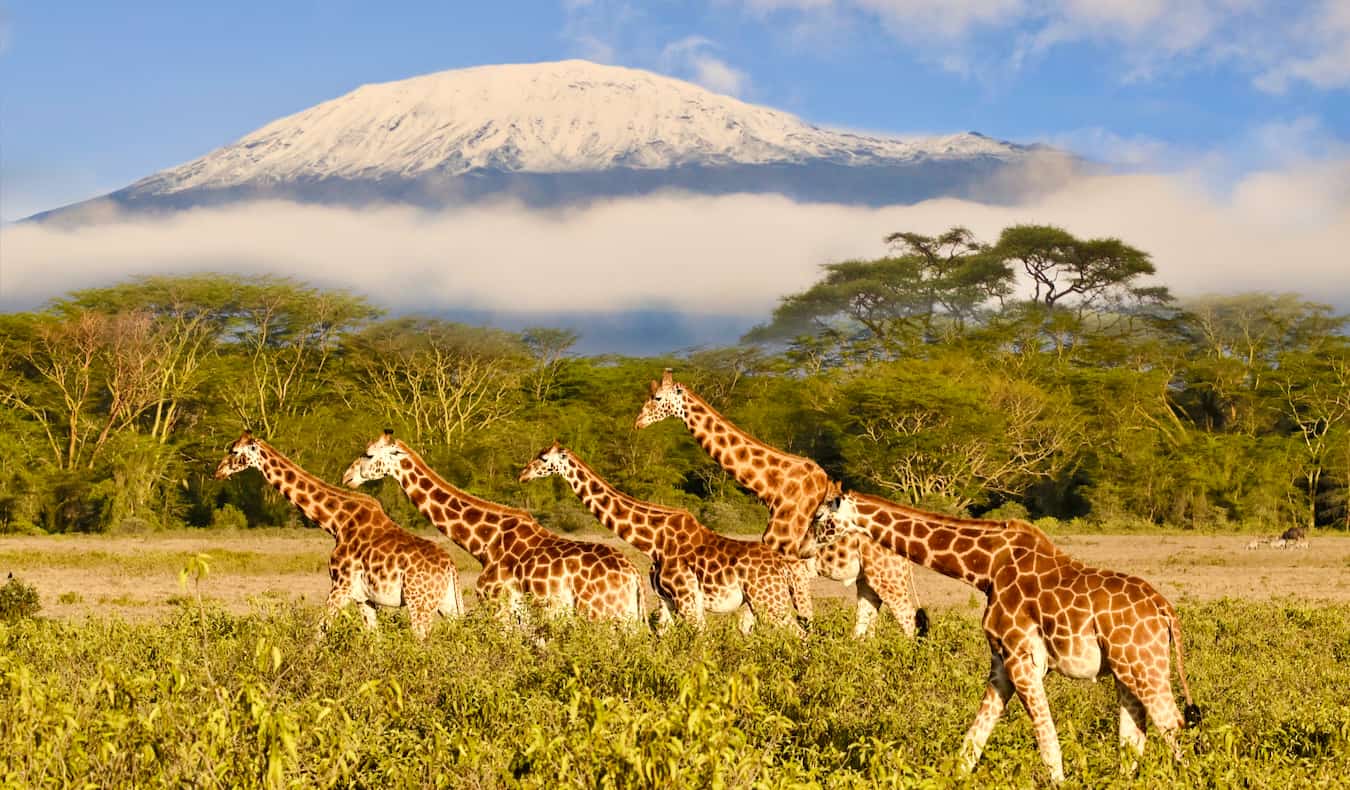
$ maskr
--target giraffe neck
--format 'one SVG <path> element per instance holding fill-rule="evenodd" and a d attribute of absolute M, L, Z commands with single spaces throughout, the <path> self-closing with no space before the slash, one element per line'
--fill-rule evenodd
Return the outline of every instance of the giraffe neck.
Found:
<path fill-rule="evenodd" d="M 653 557 L 663 549 L 659 540 L 660 528 L 657 524 L 669 515 L 670 510 L 657 505 L 636 499 L 620 492 L 574 455 L 570 455 L 570 467 L 564 478 L 584 505 L 608 528 L 631 546 Z M 643 515 L 650 526 L 648 530 L 639 530 L 631 518 L 638 514 Z"/>
<path fill-rule="evenodd" d="M 514 517 L 518 523 L 533 524 L 533 519 L 528 513 L 477 498 L 452 485 L 438 474 L 418 455 L 404 445 L 399 447 L 408 455 L 397 471 L 397 478 L 401 486 L 420 512 L 425 516 L 444 534 L 484 565 L 492 560 L 503 519 L 498 519 L 495 525 L 484 524 L 484 516 L 489 513 Z"/>
<path fill-rule="evenodd" d="M 684 423 L 701 447 L 742 485 L 754 492 L 766 505 L 777 492 L 776 487 L 769 484 L 763 475 L 758 474 L 750 459 L 757 456 L 763 459 L 777 458 L 799 462 L 799 458 L 758 440 L 734 424 L 699 396 L 685 388 L 684 393 Z"/>
<path fill-rule="evenodd" d="M 988 594 L 992 587 L 994 575 L 1007 562 L 1029 550 L 1042 550 L 1056 555 L 1058 551 L 1038 529 L 1018 523 L 950 517 L 909 508 L 880 498 L 855 493 L 859 523 L 866 527 L 871 538 L 883 547 L 946 576 L 966 582 Z"/>
<path fill-rule="evenodd" d="M 351 497 L 349 493 L 318 478 L 266 443 L 259 440 L 258 444 L 261 449 L 262 463 L 259 469 L 265 480 L 275 488 L 307 517 L 336 538 L 340 537 L 341 527 L 340 520 L 333 516 L 339 512 L 341 502 Z"/>

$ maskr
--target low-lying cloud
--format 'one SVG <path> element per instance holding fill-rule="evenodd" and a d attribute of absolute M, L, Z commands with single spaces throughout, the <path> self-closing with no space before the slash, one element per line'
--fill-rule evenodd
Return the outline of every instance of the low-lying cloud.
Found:
<path fill-rule="evenodd" d="M 702 196 L 671 194 L 605 202 L 565 211 L 542 211 L 506 204 L 434 212 L 391 206 L 358 209 L 264 202 L 189 211 L 159 218 L 123 217 L 75 228 L 29 223 L 0 228 L 0 302 L 10 307 L 30 307 L 73 289 L 109 284 L 136 275 L 209 271 L 286 274 L 318 285 L 347 287 L 394 311 L 459 310 L 547 314 L 654 310 L 763 319 L 780 297 L 813 283 L 823 262 L 884 254 L 882 235 L 899 229 L 933 233 L 961 223 L 989 241 L 1006 225 L 1025 222 L 1058 224 L 1081 236 L 1117 236 L 1152 253 L 1162 281 L 1181 295 L 1249 290 L 1291 291 L 1350 309 L 1350 165 L 1350 161 L 1314 162 L 1246 176 L 1222 196 L 1183 175 L 1103 175 L 1083 177 L 1025 204 L 999 207 L 951 198 L 877 209 L 801 203 L 766 195 Z"/>

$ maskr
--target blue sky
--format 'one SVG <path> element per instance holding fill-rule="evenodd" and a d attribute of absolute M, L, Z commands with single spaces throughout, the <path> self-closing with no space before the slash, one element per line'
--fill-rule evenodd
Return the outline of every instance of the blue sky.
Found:
<path fill-rule="evenodd" d="M 1017 141 L 1042 140 L 1133 169 L 1164 170 L 1206 165 L 1219 181 L 1299 159 L 1339 156 L 1350 141 L 1350 1 L 1201 0 L 711 0 L 691 3 L 531 2 L 373 4 L 340 0 L 276 3 L 0 2 L 0 162 L 5 220 L 106 192 L 163 168 L 194 158 L 259 126 L 364 84 L 470 65 L 583 57 L 669 73 L 797 114 L 817 124 L 902 133 L 970 130 Z"/>

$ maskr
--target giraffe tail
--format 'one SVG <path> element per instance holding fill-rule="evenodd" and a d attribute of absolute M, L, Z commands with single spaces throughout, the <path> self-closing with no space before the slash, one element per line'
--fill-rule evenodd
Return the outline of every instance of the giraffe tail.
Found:
<path fill-rule="evenodd" d="M 1202 721 L 1202 712 L 1198 705 L 1194 704 L 1190 690 L 1184 665 L 1184 649 L 1179 619 L 1175 611 L 1171 611 L 1169 619 L 1169 629 L 1173 646 L 1176 652 L 1178 674 L 1180 681 L 1185 702 L 1184 715 L 1185 726 L 1189 728 L 1197 726 Z"/>

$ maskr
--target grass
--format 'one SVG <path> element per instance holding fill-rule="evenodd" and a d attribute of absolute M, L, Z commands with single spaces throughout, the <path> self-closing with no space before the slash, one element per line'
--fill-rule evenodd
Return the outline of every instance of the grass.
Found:
<path fill-rule="evenodd" d="M 135 576 L 160 576 L 176 574 L 193 556 L 204 553 L 210 555 L 213 570 L 226 575 L 249 576 L 267 576 L 298 573 L 315 573 L 327 576 L 330 545 L 322 542 L 313 548 L 293 553 L 231 549 L 218 545 L 190 550 L 147 549 L 136 551 L 109 551 L 82 549 L 78 552 L 44 549 L 0 550 L 0 567 L 17 571 L 44 569 L 76 570 L 85 569 Z M 478 564 L 462 552 L 453 552 L 459 570 L 477 569 Z"/>
<path fill-rule="evenodd" d="M 850 615 L 838 605 L 822 605 L 810 640 L 766 630 L 742 638 L 730 618 L 716 618 L 701 635 L 678 628 L 662 637 L 567 621 L 544 625 L 545 643 L 500 629 L 477 610 L 464 620 L 440 623 L 424 645 L 412 640 L 402 615 L 382 614 L 383 631 L 369 636 L 349 616 L 316 641 L 316 607 L 272 601 L 241 617 L 202 604 L 189 591 L 178 614 L 155 621 L 25 619 L 0 629 L 0 785 L 184 786 L 722 787 L 1031 786 L 1045 780 L 1025 714 L 1015 705 L 1000 723 L 973 778 L 957 775 L 951 760 L 979 700 L 989 659 L 982 635 L 966 615 L 939 612 L 925 642 L 913 643 L 887 618 L 876 638 L 860 644 L 849 639 Z M 1116 707 L 1110 682 L 1075 682 L 1051 675 L 1048 686 L 1072 787 L 1336 786 L 1350 770 L 1350 606 L 1308 606 L 1288 601 L 1256 604 L 1225 600 L 1183 608 L 1188 675 L 1207 717 L 1200 730 L 1186 733 L 1189 760 L 1175 766 L 1154 740 L 1136 775 L 1121 776 L 1116 753 Z"/>

